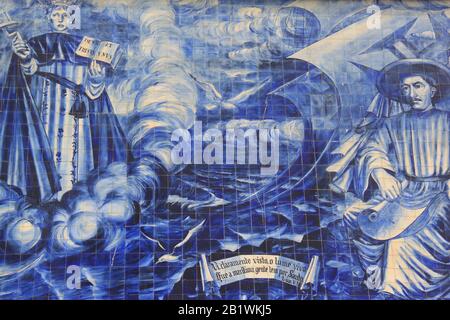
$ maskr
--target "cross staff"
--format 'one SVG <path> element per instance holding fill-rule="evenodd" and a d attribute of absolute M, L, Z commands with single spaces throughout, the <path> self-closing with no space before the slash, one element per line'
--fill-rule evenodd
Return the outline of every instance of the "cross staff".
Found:
<path fill-rule="evenodd" d="M 22 35 L 16 29 L 19 23 L 13 20 L 10 16 L 6 10 L 0 9 L 0 29 L 5 31 L 5 32 L 10 39 L 12 39 L 14 47 L 17 43 L 21 43 L 20 51 L 14 51 L 23 59 L 22 55 L 26 56 L 30 49 L 23 39 Z"/>
<path fill-rule="evenodd" d="M 19 24 L 19 23 L 11 19 L 10 15 L 5 10 L 1 9 L 0 10 L 0 29 L 5 31 L 9 37 L 15 30 L 14 30 Z"/>

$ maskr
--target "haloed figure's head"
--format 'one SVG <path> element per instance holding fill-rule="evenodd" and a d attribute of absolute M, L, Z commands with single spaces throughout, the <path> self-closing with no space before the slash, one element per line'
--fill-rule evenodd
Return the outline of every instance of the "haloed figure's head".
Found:
<path fill-rule="evenodd" d="M 422 75 L 412 75 L 406 77 L 402 79 L 401 84 L 401 92 L 406 102 L 410 104 L 413 109 L 418 110 L 425 110 L 429 108 L 433 103 L 433 99 L 436 95 L 437 90 L 436 86 L 436 82 L 433 78 Z"/>
<path fill-rule="evenodd" d="M 49 11 L 49 15 L 48 16 L 49 22 L 53 31 L 59 32 L 63 32 L 67 31 L 70 23 L 70 19 L 69 21 L 70 16 L 68 12 L 66 7 L 62 6 L 55 6 Z"/>

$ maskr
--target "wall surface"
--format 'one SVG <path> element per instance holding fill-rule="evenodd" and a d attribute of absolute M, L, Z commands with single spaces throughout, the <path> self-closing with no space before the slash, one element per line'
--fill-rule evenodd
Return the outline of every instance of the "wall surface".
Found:
<path fill-rule="evenodd" d="M 0 19 L 0 299 L 240 299 L 446 299 L 450 298 L 448 213 L 450 209 L 450 116 L 448 104 L 450 93 L 449 49 L 450 1 L 325 1 L 143 0 L 3 1 Z"/>

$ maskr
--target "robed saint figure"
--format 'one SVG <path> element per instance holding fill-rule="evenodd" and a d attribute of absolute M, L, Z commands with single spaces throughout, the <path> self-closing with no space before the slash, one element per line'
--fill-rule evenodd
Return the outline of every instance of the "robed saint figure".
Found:
<path fill-rule="evenodd" d="M 73 184 L 87 177 L 90 171 L 104 167 L 114 161 L 125 161 L 127 156 L 125 135 L 116 116 L 105 88 L 105 66 L 95 61 L 77 56 L 75 52 L 83 38 L 68 33 L 69 17 L 66 6 L 56 5 L 49 10 L 49 20 L 53 32 L 34 37 L 26 43 L 18 32 L 10 34 L 14 51 L 0 97 L 0 179 L 8 184 L 19 188 L 23 194 L 40 201 L 58 198 L 62 194 L 72 188 Z"/>

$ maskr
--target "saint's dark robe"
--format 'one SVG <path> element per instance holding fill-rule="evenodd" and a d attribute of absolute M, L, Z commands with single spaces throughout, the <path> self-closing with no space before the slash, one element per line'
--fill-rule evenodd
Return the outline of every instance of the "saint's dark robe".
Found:
<path fill-rule="evenodd" d="M 62 33 L 50 33 L 32 38 L 28 43 L 32 51 L 32 61 L 25 64 L 14 54 L 0 95 L 0 179 L 11 185 L 18 187 L 26 195 L 39 200 L 49 199 L 56 194 L 70 190 L 74 183 L 85 178 L 91 170 L 104 167 L 114 161 L 127 161 L 127 145 L 125 137 L 106 91 L 103 79 L 95 79 L 88 71 L 90 60 L 76 56 L 75 52 L 82 38 L 78 36 Z"/>

